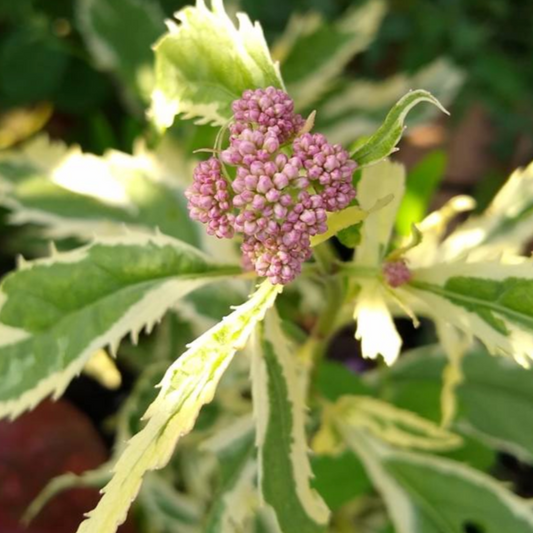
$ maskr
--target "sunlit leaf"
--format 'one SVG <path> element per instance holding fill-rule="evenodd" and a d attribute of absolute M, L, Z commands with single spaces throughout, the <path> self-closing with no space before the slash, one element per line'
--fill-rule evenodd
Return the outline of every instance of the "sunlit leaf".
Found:
<path fill-rule="evenodd" d="M 196 6 L 187 6 L 176 14 L 177 23 L 172 21 L 168 23 L 168 33 L 159 40 L 155 47 L 156 61 L 156 83 L 152 98 L 152 119 L 158 128 L 167 128 L 172 124 L 176 115 L 181 115 L 185 118 L 196 118 L 199 123 L 210 123 L 222 126 L 231 116 L 231 102 L 239 98 L 245 90 L 268 86 L 283 87 L 278 67 L 272 60 L 259 23 L 252 24 L 248 16 L 242 13 L 237 14 L 238 28 L 225 12 L 222 0 L 213 0 L 212 9 L 208 9 L 203 0 L 197 0 Z"/>
<path fill-rule="evenodd" d="M 481 215 L 473 216 L 460 226 L 444 241 L 441 254 L 446 257 L 457 257 L 467 255 L 480 259 L 493 257 L 500 252 L 521 253 L 533 236 L 532 222 L 533 218 L 533 163 L 527 167 L 516 170 L 500 190 L 489 206 Z"/>
<path fill-rule="evenodd" d="M 376 359 L 381 354 L 388 365 L 393 364 L 399 355 L 402 344 L 402 340 L 397 330 L 387 303 L 387 293 L 379 280 L 362 281 L 360 291 L 357 297 L 353 317 L 357 324 L 355 338 L 361 341 L 361 350 L 364 357 L 372 359 Z"/>
<path fill-rule="evenodd" d="M 403 194 L 405 185 L 405 171 L 403 166 L 389 161 L 383 161 L 378 164 L 364 169 L 358 187 L 358 198 L 361 208 L 369 210 L 376 199 L 384 197 L 392 198 L 386 205 L 370 213 L 362 225 L 360 245 L 356 249 L 355 265 L 377 269 L 375 279 L 361 281 L 361 288 L 355 303 L 354 318 L 357 322 L 356 337 L 362 344 L 362 352 L 365 357 L 375 359 L 379 354 L 383 355 L 388 364 L 392 364 L 399 355 L 402 342 L 396 329 L 388 307 L 386 291 L 379 279 L 377 278 L 391 238 L 395 216 Z"/>
<path fill-rule="evenodd" d="M 357 188 L 359 205 L 363 210 L 372 211 L 366 219 L 361 230 L 361 242 L 356 251 L 356 263 L 364 266 L 379 266 L 385 256 L 392 234 L 396 214 L 405 190 L 405 170 L 402 165 L 388 161 L 383 161 L 378 164 L 364 169 Z M 390 202 L 378 209 L 371 209 L 380 198 L 390 198 Z"/>
<path fill-rule="evenodd" d="M 156 228 L 165 233 L 195 245 L 200 243 L 199 230 L 189 218 L 182 189 L 170 183 L 158 171 L 157 167 L 146 157 L 138 157 L 119 152 L 110 151 L 103 157 L 82 153 L 78 147 L 68 148 L 60 142 L 51 142 L 44 136 L 36 139 L 19 150 L 3 154 L 0 158 L 0 203 L 11 210 L 10 222 L 14 224 L 32 223 L 44 226 L 47 235 L 53 238 L 75 236 L 86 240 L 95 235 L 122 233 L 124 223 L 134 230 L 152 232 Z"/>

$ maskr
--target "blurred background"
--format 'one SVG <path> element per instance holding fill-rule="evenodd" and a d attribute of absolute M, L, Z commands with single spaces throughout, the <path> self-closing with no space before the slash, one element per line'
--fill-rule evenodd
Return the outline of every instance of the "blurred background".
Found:
<path fill-rule="evenodd" d="M 318 109 L 317 128 L 333 140 L 348 145 L 375 130 L 395 101 L 409 89 L 423 88 L 432 91 L 452 113 L 448 118 L 424 103 L 409 116 L 407 133 L 396 156 L 407 165 L 413 183 L 421 184 L 415 211 L 439 206 L 450 196 L 465 193 L 474 196 L 482 210 L 513 169 L 533 160 L 533 3 L 525 1 L 489 0 L 389 0 L 382 3 L 341 0 L 244 0 L 225 3 L 229 13 L 243 10 L 262 25 L 273 54 L 280 62 L 284 78 L 302 113 Z M 161 142 L 146 117 L 153 75 L 153 57 L 150 47 L 165 30 L 164 19 L 188 3 L 177 0 L 0 0 L 0 151 L 11 151 L 40 133 L 99 156 L 112 149 L 131 154 L 140 137 L 150 147 Z M 20 533 L 19 519 L 25 508 L 50 478 L 68 471 L 79 472 L 96 467 L 108 458 L 113 440 L 109 423 L 129 393 L 138 371 L 132 357 L 120 366 L 120 378 L 115 384 L 103 384 L 85 375 L 71 385 L 63 401 L 45 404 L 12 424 L 0 422 L 0 533 Z M 98 497 L 96 489 L 79 489 L 53 501 L 26 531 L 37 533 L 74 533 L 82 513 L 93 507 Z M 28 229 L 6 225 L 8 211 L 2 208 L 0 215 L 0 271 L 2 275 L 14 268 L 16 255 L 21 252 L 30 257 L 42 254 L 43 246 Z M 213 128 L 180 122 L 167 133 L 185 154 L 212 144 Z M 525 496 L 533 494 L 519 465 L 513 463 L 511 471 L 516 475 Z M 409 231 L 408 220 L 399 222 L 398 232 Z M 127 523 L 121 531 L 138 531 L 133 523 Z M 329 70 L 315 69 L 325 57 Z M 341 341 L 337 353 L 352 349 Z"/>

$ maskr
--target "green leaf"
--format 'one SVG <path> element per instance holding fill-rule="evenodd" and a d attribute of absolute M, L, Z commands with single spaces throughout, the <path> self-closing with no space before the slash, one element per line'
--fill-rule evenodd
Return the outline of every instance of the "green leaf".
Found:
<path fill-rule="evenodd" d="M 13 417 L 34 406 L 46 396 L 58 397 L 96 351 L 108 345 L 114 354 L 122 337 L 130 333 L 135 341 L 142 327 L 150 330 L 170 306 L 192 290 L 223 276 L 235 274 L 240 269 L 213 264 L 197 250 L 169 237 L 140 234 L 128 234 L 121 237 L 107 238 L 68 253 L 54 253 L 50 258 L 22 264 L 21 269 L 7 276 L 1 285 L 0 326 L 0 373 L 3 377 L 0 386 L 0 415 Z"/>
<path fill-rule="evenodd" d="M 313 481 L 313 486 L 320 494 L 330 509 L 334 512 L 347 503 L 356 498 L 372 491 L 372 486 L 360 460 L 350 451 L 345 451 L 337 455 L 317 455 L 312 457 L 312 466 L 315 477 Z"/>
<path fill-rule="evenodd" d="M 27 24 L 8 34 L 8 26 L 3 32 L 0 56 L 0 93 L 5 107 L 27 104 L 52 99 L 55 93 L 61 85 L 69 57 L 60 39 L 56 36 L 35 28 L 36 24 Z"/>
<path fill-rule="evenodd" d="M 169 22 L 169 32 L 159 40 L 155 47 L 156 61 L 156 83 L 152 98 L 152 119 L 158 128 L 163 129 L 172 125 L 175 115 L 181 115 L 185 118 L 196 118 L 198 123 L 210 123 L 222 126 L 231 116 L 231 102 L 241 97 L 244 90 L 270 86 L 284 88 L 278 66 L 272 60 L 261 28 L 258 23 L 253 24 L 244 13 L 237 14 L 239 24 L 237 28 L 225 12 L 222 0 L 213 0 L 211 10 L 207 8 L 203 0 L 197 0 L 196 6 L 185 7 L 175 15 L 180 24 Z"/>
<path fill-rule="evenodd" d="M 125 366 L 133 372 L 141 375 L 136 382 L 143 380 L 143 373 L 155 375 L 160 367 L 162 377 L 164 371 L 173 360 L 173 354 L 185 351 L 187 344 L 196 338 L 200 332 L 196 332 L 189 320 L 182 314 L 181 310 L 186 304 L 186 300 L 181 300 L 178 305 L 169 311 L 163 318 L 152 335 L 143 339 L 143 342 L 137 344 L 125 343 L 120 347 L 120 356 Z M 125 401 L 124 407 L 128 404 L 128 400 Z"/>
<path fill-rule="evenodd" d="M 354 249 L 360 244 L 361 240 L 361 230 L 363 223 L 358 223 L 342 230 L 338 232 L 336 236 L 340 243 L 344 246 L 348 248 Z"/>
<path fill-rule="evenodd" d="M 462 408 L 459 423 L 462 429 L 497 449 L 503 449 L 527 462 L 533 463 L 533 432 L 530 422 L 533 416 L 533 392 L 531 386 L 533 375 L 533 369 L 525 369 L 506 359 L 490 357 L 481 349 L 468 355 L 463 362 L 464 382 L 458 387 L 457 394 Z"/>
<path fill-rule="evenodd" d="M 335 401 L 344 395 L 371 395 L 371 388 L 363 381 L 361 377 L 350 370 L 343 364 L 333 361 L 325 360 L 320 364 L 316 378 L 316 387 L 325 398 L 331 402 Z"/>
<path fill-rule="evenodd" d="M 517 258 L 511 263 L 501 262 L 445 263 L 414 271 L 412 280 L 405 291 L 419 300 L 421 314 L 446 321 L 469 335 L 473 335 L 481 340 L 492 354 L 507 355 L 513 357 L 525 366 L 533 355 L 533 270 L 530 260 Z"/>
<path fill-rule="evenodd" d="M 454 231 L 443 243 L 443 252 L 449 257 L 457 257 L 465 255 L 481 259 L 493 257 L 500 252 L 521 253 L 533 236 L 532 224 L 533 216 L 533 163 L 527 167 L 516 170 L 496 195 L 487 209 L 480 215 L 471 217 Z"/>
<path fill-rule="evenodd" d="M 494 463 L 494 450 L 505 450 L 525 461 L 533 462 L 533 437 L 528 422 L 533 414 L 530 386 L 532 371 L 524 369 L 507 359 L 491 357 L 480 345 L 475 350 L 468 352 L 462 362 L 463 380 L 457 387 L 455 394 L 458 400 L 458 412 L 451 427 L 461 433 L 465 441 L 465 447 L 445 455 L 464 462 L 477 469 L 488 470 Z M 443 371 L 446 365 L 446 359 L 440 346 L 430 345 L 404 354 L 397 364 L 378 375 L 378 384 L 386 388 L 388 400 L 398 406 L 418 413 L 436 422 L 441 420 L 441 408 L 440 401 Z"/>
<path fill-rule="evenodd" d="M 445 152 L 437 150 L 430 153 L 426 156 L 409 172 L 406 182 L 406 191 L 398 212 L 396 222 L 396 229 L 399 234 L 405 236 L 410 234 L 412 225 L 421 221 L 427 213 L 427 209 L 434 193 L 436 190 L 444 175 L 447 159 Z"/>
<path fill-rule="evenodd" d="M 420 348 L 406 351 L 398 361 L 393 366 L 384 368 L 373 376 L 377 381 L 376 385 L 384 390 L 384 399 L 400 408 L 414 412 L 438 424 L 442 418 L 441 405 L 442 374 L 447 362 L 441 346 L 434 344 Z"/>
<path fill-rule="evenodd" d="M 78 26 L 93 59 L 98 67 L 117 76 L 123 84 L 129 98 L 139 98 L 144 102 L 148 102 L 154 85 L 152 44 L 165 32 L 164 15 L 158 2 L 151 0 L 114 0 L 110 3 L 105 0 L 79 0 L 76 4 Z"/>
<path fill-rule="evenodd" d="M 404 131 L 404 123 L 407 115 L 412 108 L 418 104 L 424 102 L 431 103 L 440 109 L 445 113 L 447 113 L 438 100 L 428 92 L 424 90 L 409 91 L 403 98 L 401 98 L 388 114 L 383 123 L 375 133 L 367 140 L 353 151 L 351 155 L 354 160 L 361 166 L 365 166 L 379 161 L 393 153 Z"/>
<path fill-rule="evenodd" d="M 339 427 L 349 445 L 362 459 L 367 471 L 386 503 L 397 533 L 462 533 L 472 529 L 486 533 L 512 532 L 517 533 L 530 533 L 533 528 L 533 513 L 528 502 L 514 495 L 490 477 L 451 460 L 396 450 L 371 437 L 363 431 L 352 428 Z"/>
<path fill-rule="evenodd" d="M 276 50 L 282 58 L 282 71 L 289 93 L 293 98 L 297 108 L 304 109 L 309 107 L 329 88 L 335 78 L 355 55 L 365 50 L 373 40 L 385 13 L 385 4 L 380 0 L 372 0 L 359 7 L 353 8 L 334 23 L 329 23 L 323 20 L 317 21 L 315 17 L 302 17 L 287 26 L 287 34 L 283 36 Z M 306 25 L 295 39 L 292 35 L 294 22 Z"/>
<path fill-rule="evenodd" d="M 68 148 L 60 142 L 51 142 L 47 137 L 42 136 L 27 144 L 21 150 L 5 153 L 0 159 L 0 203 L 11 210 L 10 222 L 16 224 L 32 223 L 46 226 L 47 235 L 52 238 L 62 238 L 72 236 L 88 239 L 95 235 L 123 233 L 123 223 L 134 229 L 151 232 L 156 228 L 167 234 L 194 245 L 199 245 L 198 227 L 190 220 L 182 190 L 163 178 L 147 157 L 134 156 L 114 151 L 109 152 L 103 157 L 81 153 L 78 147 Z"/>
<path fill-rule="evenodd" d="M 254 408 L 257 430 L 257 439 L 259 467 L 259 486 L 264 501 L 274 509 L 281 530 L 285 533 L 297 532 L 306 533 L 325 532 L 330 512 L 320 497 L 310 486 L 312 472 L 307 454 L 308 450 L 305 428 L 305 413 L 303 383 L 298 374 L 294 352 L 285 339 L 277 314 L 273 311 L 267 314 L 264 325 L 254 351 L 252 370 Z"/>
<path fill-rule="evenodd" d="M 217 385 L 237 350 L 242 349 L 258 322 L 262 320 L 267 309 L 272 306 L 282 287 L 264 282 L 248 301 L 237 308 L 221 322 L 194 341 L 186 352 L 169 367 L 161 383 L 160 392 L 143 417 L 147 422 L 146 426 L 131 439 L 114 467 L 114 475 L 111 481 L 104 489 L 100 502 L 78 529 L 78 533 L 114 533 L 119 525 L 125 520 L 128 509 L 139 490 L 144 476 L 147 472 L 161 468 L 167 464 L 179 439 L 192 430 L 202 406 L 212 401 Z"/>

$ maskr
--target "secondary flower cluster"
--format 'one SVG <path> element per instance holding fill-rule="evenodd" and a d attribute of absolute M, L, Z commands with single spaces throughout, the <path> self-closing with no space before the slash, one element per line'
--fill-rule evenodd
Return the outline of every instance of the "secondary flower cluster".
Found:
<path fill-rule="evenodd" d="M 396 259 L 398 260 L 384 262 L 383 273 L 385 281 L 393 288 L 397 288 L 409 282 L 412 278 L 412 274 L 405 260 L 403 259 Z"/>
<path fill-rule="evenodd" d="M 352 179 L 356 164 L 341 146 L 329 144 L 323 135 L 304 132 L 305 120 L 294 112 L 294 104 L 290 97 L 280 89 L 270 88 L 245 91 L 240 99 L 232 103 L 233 120 L 230 126 L 229 146 L 214 157 L 198 164 L 194 172 L 194 181 L 186 192 L 191 217 L 205 224 L 209 234 L 222 238 L 232 238 L 236 232 L 243 235 L 242 251 L 245 265 L 276 284 L 287 284 L 300 273 L 302 263 L 311 256 L 310 237 L 326 232 L 327 212 L 339 211 L 348 206 L 355 196 Z M 235 167 L 234 171 L 224 167 Z"/>

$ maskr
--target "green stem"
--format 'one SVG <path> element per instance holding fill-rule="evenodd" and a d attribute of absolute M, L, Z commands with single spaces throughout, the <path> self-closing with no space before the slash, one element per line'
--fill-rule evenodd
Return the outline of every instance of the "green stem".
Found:
<path fill-rule="evenodd" d="M 331 274 L 337 270 L 336 263 L 337 265 L 337 258 L 328 241 L 326 241 L 318 245 L 313 248 L 313 254 L 316 261 L 319 267 L 323 274 Z"/>
<path fill-rule="evenodd" d="M 326 304 L 313 329 L 310 337 L 322 342 L 320 344 L 326 344 L 334 333 L 335 325 L 343 304 L 344 294 L 342 282 L 339 278 L 333 277 L 328 280 L 325 287 Z M 325 351 L 326 346 L 322 346 L 315 354 L 314 361 L 316 363 L 322 358 L 323 354 L 318 352 Z"/>
<path fill-rule="evenodd" d="M 313 328 L 307 341 L 302 348 L 301 352 L 304 359 L 311 366 L 310 385 L 312 390 L 320 364 L 325 356 L 328 344 L 335 332 L 344 301 L 344 284 L 342 278 L 334 274 L 338 267 L 337 259 L 329 243 L 325 242 L 317 246 L 313 249 L 316 261 L 322 275 L 320 279 L 324 282 L 325 304 Z"/>
<path fill-rule="evenodd" d="M 378 278 L 381 272 L 379 267 L 365 266 L 355 264 L 351 263 L 343 263 L 338 265 L 338 271 L 341 276 L 347 276 L 351 278 Z"/>

